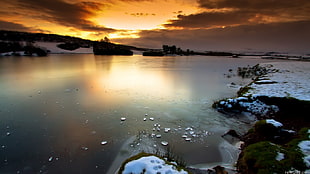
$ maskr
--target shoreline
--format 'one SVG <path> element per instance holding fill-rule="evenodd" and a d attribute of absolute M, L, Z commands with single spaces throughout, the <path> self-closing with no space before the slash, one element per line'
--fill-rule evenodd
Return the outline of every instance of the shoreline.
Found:
<path fill-rule="evenodd" d="M 247 113 L 258 120 L 249 131 L 239 139 L 245 142 L 239 155 L 237 167 L 239 172 L 243 173 L 256 171 L 260 169 L 246 162 L 249 157 L 250 149 L 258 149 L 265 141 L 276 144 L 284 151 L 288 151 L 288 147 L 298 147 L 296 143 L 304 141 L 308 142 L 310 139 L 310 134 L 307 138 L 307 133 L 299 133 L 304 129 L 308 129 L 308 134 L 310 133 L 309 126 L 310 121 L 306 114 L 310 112 L 310 85 L 309 81 L 310 69 L 310 64 L 307 62 L 277 62 L 260 64 L 259 66 L 249 68 L 255 74 L 262 69 L 267 72 L 256 75 L 254 80 L 249 84 L 239 89 L 238 98 L 225 99 L 214 103 L 213 107 L 229 116 Z M 303 165 L 300 158 L 304 158 L 304 164 L 308 163 L 308 154 L 303 155 L 298 152 L 296 152 L 300 157 L 294 161 L 300 160 L 298 164 L 292 164 L 288 163 L 285 165 L 291 165 L 292 170 L 303 171 L 309 172 L 309 167 Z M 281 125 L 280 128 L 275 128 L 265 121 L 266 119 L 273 120 Z M 267 169 L 273 172 L 279 170 L 284 171 L 285 166 L 280 169 Z M 251 163 L 260 159 L 259 155 L 253 158 Z M 259 126 L 262 126 L 266 133 L 262 133 Z M 286 154 L 285 158 L 293 158 Z M 271 151 L 269 155 L 277 152 Z M 285 171 L 291 172 L 286 167 Z M 274 166 L 279 165 L 275 162 Z M 284 158 L 278 161 L 282 160 L 286 162 Z M 262 148 L 266 149 L 267 147 Z"/>

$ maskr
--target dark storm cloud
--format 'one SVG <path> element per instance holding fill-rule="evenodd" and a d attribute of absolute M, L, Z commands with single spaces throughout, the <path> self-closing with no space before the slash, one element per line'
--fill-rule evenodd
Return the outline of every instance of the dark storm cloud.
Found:
<path fill-rule="evenodd" d="M 189 48 L 195 50 L 208 51 L 274 51 L 287 52 L 310 53 L 310 44 L 308 44 L 310 37 L 310 22 L 306 21 L 302 21 L 298 22 L 278 23 L 267 24 L 247 25 L 237 26 L 233 27 L 209 29 L 210 30 L 200 29 L 168 30 L 144 31 L 139 34 L 140 38 L 131 40 L 127 39 L 117 40 L 121 42 L 131 44 L 137 46 L 154 48 L 155 45 L 158 49 L 164 44 L 176 45 L 184 49 Z"/>
<path fill-rule="evenodd" d="M 86 19 L 95 15 L 94 11 L 99 11 L 103 4 L 95 2 L 83 2 L 71 4 L 61 0 L 18 0 L 16 5 L 23 9 L 29 10 L 32 12 L 38 12 L 40 18 L 60 24 L 66 26 L 71 27 L 82 30 L 91 31 L 113 31 L 113 29 L 102 27 L 104 26 L 99 26 Z"/>
<path fill-rule="evenodd" d="M 201 7 L 202 7 L 210 9 L 229 8 L 248 9 L 254 9 L 258 10 L 265 9 L 275 9 L 292 8 L 309 6 L 310 1 L 306 0 L 197 0 Z"/>
<path fill-rule="evenodd" d="M 0 20 L 0 30 L 8 30 L 15 31 L 30 32 L 34 32 L 47 33 L 51 33 L 51 32 L 47 30 L 43 30 L 38 28 L 29 27 L 25 26 L 22 24 Z"/>
<path fill-rule="evenodd" d="M 254 17 L 256 15 L 254 14 L 247 13 L 247 15 L 246 16 L 244 12 L 239 11 L 237 12 L 211 12 L 213 13 L 208 12 L 196 14 L 194 14 L 186 16 L 182 15 L 178 15 L 178 19 L 176 20 L 170 20 L 171 24 L 166 24 L 165 26 L 167 27 L 172 26 L 176 27 L 195 28 L 208 28 L 214 26 L 222 26 L 238 24 L 242 24 L 248 22 L 249 19 Z"/>
<path fill-rule="evenodd" d="M 177 20 L 171 20 L 167 27 L 176 27 L 193 28 L 202 27 L 200 28 L 209 27 L 227 26 L 234 25 L 253 24 L 273 22 L 299 21 L 310 20 L 310 1 L 308 0 L 241 0 L 199 0 L 198 2 L 201 7 L 205 9 L 205 11 L 201 13 L 184 16 L 185 15 L 179 15 Z"/>
<path fill-rule="evenodd" d="M 10 22 L 0 20 L 0 30 L 15 30 L 28 32 L 33 30 L 34 29 L 25 26 L 21 24 Z"/>

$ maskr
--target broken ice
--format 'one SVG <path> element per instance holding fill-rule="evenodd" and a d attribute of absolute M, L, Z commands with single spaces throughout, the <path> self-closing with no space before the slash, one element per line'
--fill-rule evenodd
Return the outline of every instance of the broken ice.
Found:
<path fill-rule="evenodd" d="M 172 129 L 168 128 L 165 128 L 164 131 L 166 133 L 167 133 Z"/>
<path fill-rule="evenodd" d="M 102 140 L 101 145 L 106 145 L 108 142 L 107 141 L 103 141 Z"/>
<path fill-rule="evenodd" d="M 168 142 L 167 141 L 163 141 L 160 143 L 164 146 L 167 146 L 168 144 Z"/>
<path fill-rule="evenodd" d="M 51 158 L 50 156 L 48 160 L 50 163 L 53 159 L 52 155 Z"/>

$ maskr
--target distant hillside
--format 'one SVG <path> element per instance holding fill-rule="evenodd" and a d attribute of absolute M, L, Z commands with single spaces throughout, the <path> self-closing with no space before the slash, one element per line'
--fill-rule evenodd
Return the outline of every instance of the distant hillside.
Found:
<path fill-rule="evenodd" d="M 90 44 L 93 42 L 92 41 L 79 38 L 75 37 L 58 35 L 54 34 L 33 33 L 21 32 L 16 31 L 12 31 L 0 30 L 0 40 L 5 41 L 20 41 L 33 42 L 37 41 L 48 42 L 66 42 L 64 43 L 71 42 L 83 44 Z"/>
<path fill-rule="evenodd" d="M 77 37 L 65 36 L 54 34 L 33 33 L 31 33 L 14 31 L 0 30 L 0 41 L 15 41 L 34 42 L 49 42 L 68 43 L 73 43 L 78 45 L 81 47 L 92 47 L 95 42 L 97 42 L 98 41 L 93 41 L 80 38 Z M 126 49 L 139 50 L 145 50 L 145 49 L 132 46 L 118 44 L 110 43 L 106 43 L 115 46 L 121 47 Z"/>

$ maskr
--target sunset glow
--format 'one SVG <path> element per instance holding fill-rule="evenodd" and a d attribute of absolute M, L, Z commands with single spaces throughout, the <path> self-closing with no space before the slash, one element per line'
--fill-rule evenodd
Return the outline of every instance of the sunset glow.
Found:
<path fill-rule="evenodd" d="M 181 46 L 190 46 L 194 48 L 203 42 L 206 46 L 215 44 L 205 42 L 212 40 L 211 35 L 220 37 L 226 37 L 230 38 L 239 34 L 237 32 L 244 32 L 244 27 L 250 27 L 255 31 L 252 35 L 245 37 L 249 39 L 242 41 L 245 46 L 249 44 L 248 42 L 257 38 L 268 37 L 272 43 L 280 37 L 288 37 L 293 34 L 305 41 L 308 36 L 306 30 L 310 24 L 310 17 L 309 13 L 310 3 L 308 0 L 293 1 L 273 0 L 255 0 L 251 1 L 241 0 L 235 1 L 223 0 L 114 0 L 101 1 L 97 0 L 84 1 L 80 0 L 57 0 L 53 1 L 45 0 L 5 0 L 1 2 L 0 15 L 0 29 L 31 32 L 50 33 L 80 37 L 86 39 L 99 40 L 107 36 L 114 42 L 139 46 L 153 45 L 157 47 L 165 43 L 170 43 L 178 35 L 177 41 L 181 43 Z M 263 33 L 261 29 L 262 25 L 270 31 L 282 35 L 276 36 L 270 33 Z M 296 33 L 294 31 L 304 27 L 304 30 Z M 198 42 L 197 38 L 203 40 Z M 195 41 L 195 43 L 191 44 L 188 43 Z M 223 44 L 227 43 L 224 39 Z M 282 30 L 278 33 L 276 30 Z"/>

